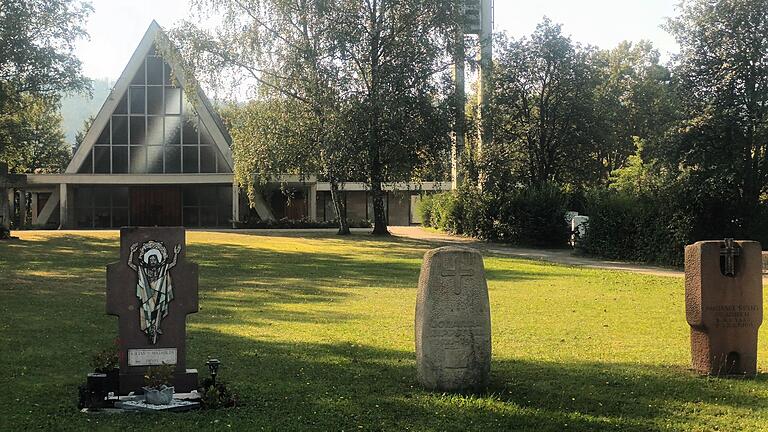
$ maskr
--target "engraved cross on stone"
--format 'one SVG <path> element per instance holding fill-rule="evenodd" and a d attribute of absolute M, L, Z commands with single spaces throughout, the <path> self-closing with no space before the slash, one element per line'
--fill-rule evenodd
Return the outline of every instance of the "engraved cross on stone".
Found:
<path fill-rule="evenodd" d="M 720 255 L 724 257 L 724 261 L 723 274 L 726 276 L 735 276 L 735 258 L 740 256 L 740 247 L 734 244 L 734 238 L 726 238 L 724 241 L 724 247 L 720 251 Z"/>
<path fill-rule="evenodd" d="M 460 254 L 453 254 L 444 262 L 441 274 L 444 277 L 454 277 L 453 293 L 457 295 L 461 295 L 462 283 L 463 278 L 470 277 L 474 275 L 471 265 L 472 255 L 467 253 Z"/>

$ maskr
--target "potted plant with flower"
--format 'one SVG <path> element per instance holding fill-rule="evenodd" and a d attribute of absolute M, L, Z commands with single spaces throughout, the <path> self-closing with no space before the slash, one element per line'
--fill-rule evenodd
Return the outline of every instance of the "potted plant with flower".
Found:
<path fill-rule="evenodd" d="M 94 373 L 106 375 L 105 382 L 105 390 L 108 392 L 112 392 L 117 393 L 119 390 L 119 368 L 118 351 L 116 347 L 111 348 L 106 348 L 93 354 L 91 358 L 91 365 L 94 369 Z"/>
<path fill-rule="evenodd" d="M 146 403 L 156 405 L 168 405 L 172 401 L 175 389 L 171 384 L 173 376 L 174 365 L 170 364 L 165 364 L 155 367 L 150 366 L 144 376 L 145 382 L 145 386 L 143 387 Z"/>

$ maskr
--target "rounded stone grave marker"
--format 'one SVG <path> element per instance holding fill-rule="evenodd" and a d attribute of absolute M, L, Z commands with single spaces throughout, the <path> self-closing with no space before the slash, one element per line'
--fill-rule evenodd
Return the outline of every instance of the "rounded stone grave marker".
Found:
<path fill-rule="evenodd" d="M 428 251 L 425 255 L 420 275 L 416 308 L 415 335 L 418 380 L 427 390 L 448 391 L 481 391 L 488 385 L 491 359 L 491 329 L 489 300 L 482 255 L 474 249 L 455 247 L 445 247 Z"/>

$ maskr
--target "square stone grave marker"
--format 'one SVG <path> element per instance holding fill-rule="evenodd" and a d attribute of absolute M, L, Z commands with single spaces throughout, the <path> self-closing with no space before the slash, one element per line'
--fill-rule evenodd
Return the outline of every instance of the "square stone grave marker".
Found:
<path fill-rule="evenodd" d="M 758 330 L 762 322 L 763 312 L 762 285 L 762 260 L 760 243 L 753 241 L 736 241 L 728 238 L 724 241 L 703 241 L 685 247 L 685 281 L 686 317 L 691 329 L 692 368 L 703 374 L 718 376 L 752 376 L 756 375 Z"/>

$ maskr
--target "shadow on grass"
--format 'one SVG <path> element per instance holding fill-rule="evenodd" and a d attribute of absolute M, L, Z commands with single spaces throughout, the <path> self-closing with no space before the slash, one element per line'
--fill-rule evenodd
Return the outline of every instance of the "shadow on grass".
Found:
<path fill-rule="evenodd" d="M 197 343 L 220 343 L 228 349 L 220 354 L 224 362 L 223 377 L 235 385 L 243 396 L 247 405 L 238 411 L 238 416 L 255 419 L 255 423 L 278 429 L 293 430 L 310 428 L 348 430 L 363 425 L 365 429 L 414 430 L 624 430 L 645 431 L 663 429 L 666 420 L 691 421 L 681 408 L 688 404 L 704 403 L 716 406 L 721 411 L 738 407 L 762 407 L 767 400 L 756 395 L 749 385 L 733 385 L 734 381 L 702 379 L 685 370 L 640 364 L 569 363 L 499 360 L 493 361 L 492 384 L 486 394 L 462 396 L 431 393 L 421 390 L 415 379 L 414 352 L 378 349 L 373 347 L 341 343 L 329 344 L 287 344 L 245 339 L 215 332 L 199 331 Z M 768 381 L 763 374 L 752 388 Z"/>
<path fill-rule="evenodd" d="M 755 381 L 716 380 L 700 378 L 685 370 L 651 365 L 586 362 L 541 362 L 526 360 L 493 360 L 492 384 L 486 393 L 473 395 L 452 395 L 423 391 L 416 381 L 413 351 L 392 350 L 341 342 L 327 344 L 272 342 L 245 338 L 215 331 L 197 329 L 192 331 L 187 364 L 204 372 L 202 351 L 214 350 L 223 363 L 219 376 L 240 395 L 243 405 L 235 409 L 162 416 L 106 416 L 97 418 L 80 415 L 74 410 L 74 391 L 77 380 L 68 373 L 61 377 L 47 377 L 43 385 L 20 386 L 24 391 L 22 401 L 4 408 L 6 425 L 13 430 L 27 426 L 59 426 L 65 423 L 73 430 L 90 430 L 93 421 L 108 429 L 167 426 L 181 428 L 218 424 L 232 430 L 379 430 L 459 431 L 474 430 L 558 431 L 644 431 L 667 430 L 670 422 L 694 430 L 710 430 L 717 417 L 726 422 L 743 415 L 744 410 L 757 409 L 767 402 L 754 391 L 768 382 L 764 374 Z M 766 418 L 743 419 L 757 423 Z M 710 414 L 702 416 L 702 409 L 707 407 Z M 9 396 L 19 396 L 14 387 Z"/>
<path fill-rule="evenodd" d="M 643 431 L 664 429 L 668 420 L 692 430 L 713 429 L 705 422 L 720 414 L 725 422 L 744 418 L 743 409 L 765 407 L 766 401 L 757 390 L 768 382 L 764 374 L 756 382 L 701 379 L 680 368 L 633 364 L 550 362 L 500 359 L 493 362 L 492 385 L 486 395 L 454 396 L 424 392 L 416 383 L 414 353 L 410 350 L 390 350 L 352 343 L 283 343 L 241 337 L 221 331 L 225 324 L 256 325 L 267 321 L 334 322 L 361 318 L 336 307 L 319 312 L 285 311 L 285 306 L 341 300 L 369 288 L 416 288 L 422 250 L 406 251 L 412 241 L 393 242 L 378 240 L 370 242 L 390 252 L 374 257 L 322 252 L 281 251 L 197 242 L 191 245 L 189 259 L 200 263 L 201 312 L 191 319 L 197 325 L 189 330 L 189 366 L 204 370 L 205 355 L 214 353 L 225 361 L 221 373 L 242 395 L 246 405 L 238 409 L 169 416 L 114 416 L 93 420 L 108 429 L 164 426 L 195 428 L 231 425 L 233 430 L 265 429 L 280 430 L 357 430 L 360 425 L 365 430 L 616 430 Z M 116 320 L 104 315 L 104 265 L 117 259 L 117 241 L 82 236 L 25 242 L 1 251 L 0 308 L 0 385 L 12 404 L 0 404 L 0 430 L 17 430 L 30 426 L 58 428 L 65 423 L 73 429 L 91 429 L 92 421 L 74 411 L 75 387 L 83 378 L 90 354 L 114 337 Z M 521 280 L 556 276 L 556 272 L 508 270 L 502 276 Z M 701 407 L 711 407 L 707 418 L 696 410 Z M 489 272 L 489 280 L 501 277 L 501 271 Z M 32 274 L 41 269 L 51 274 Z"/>

